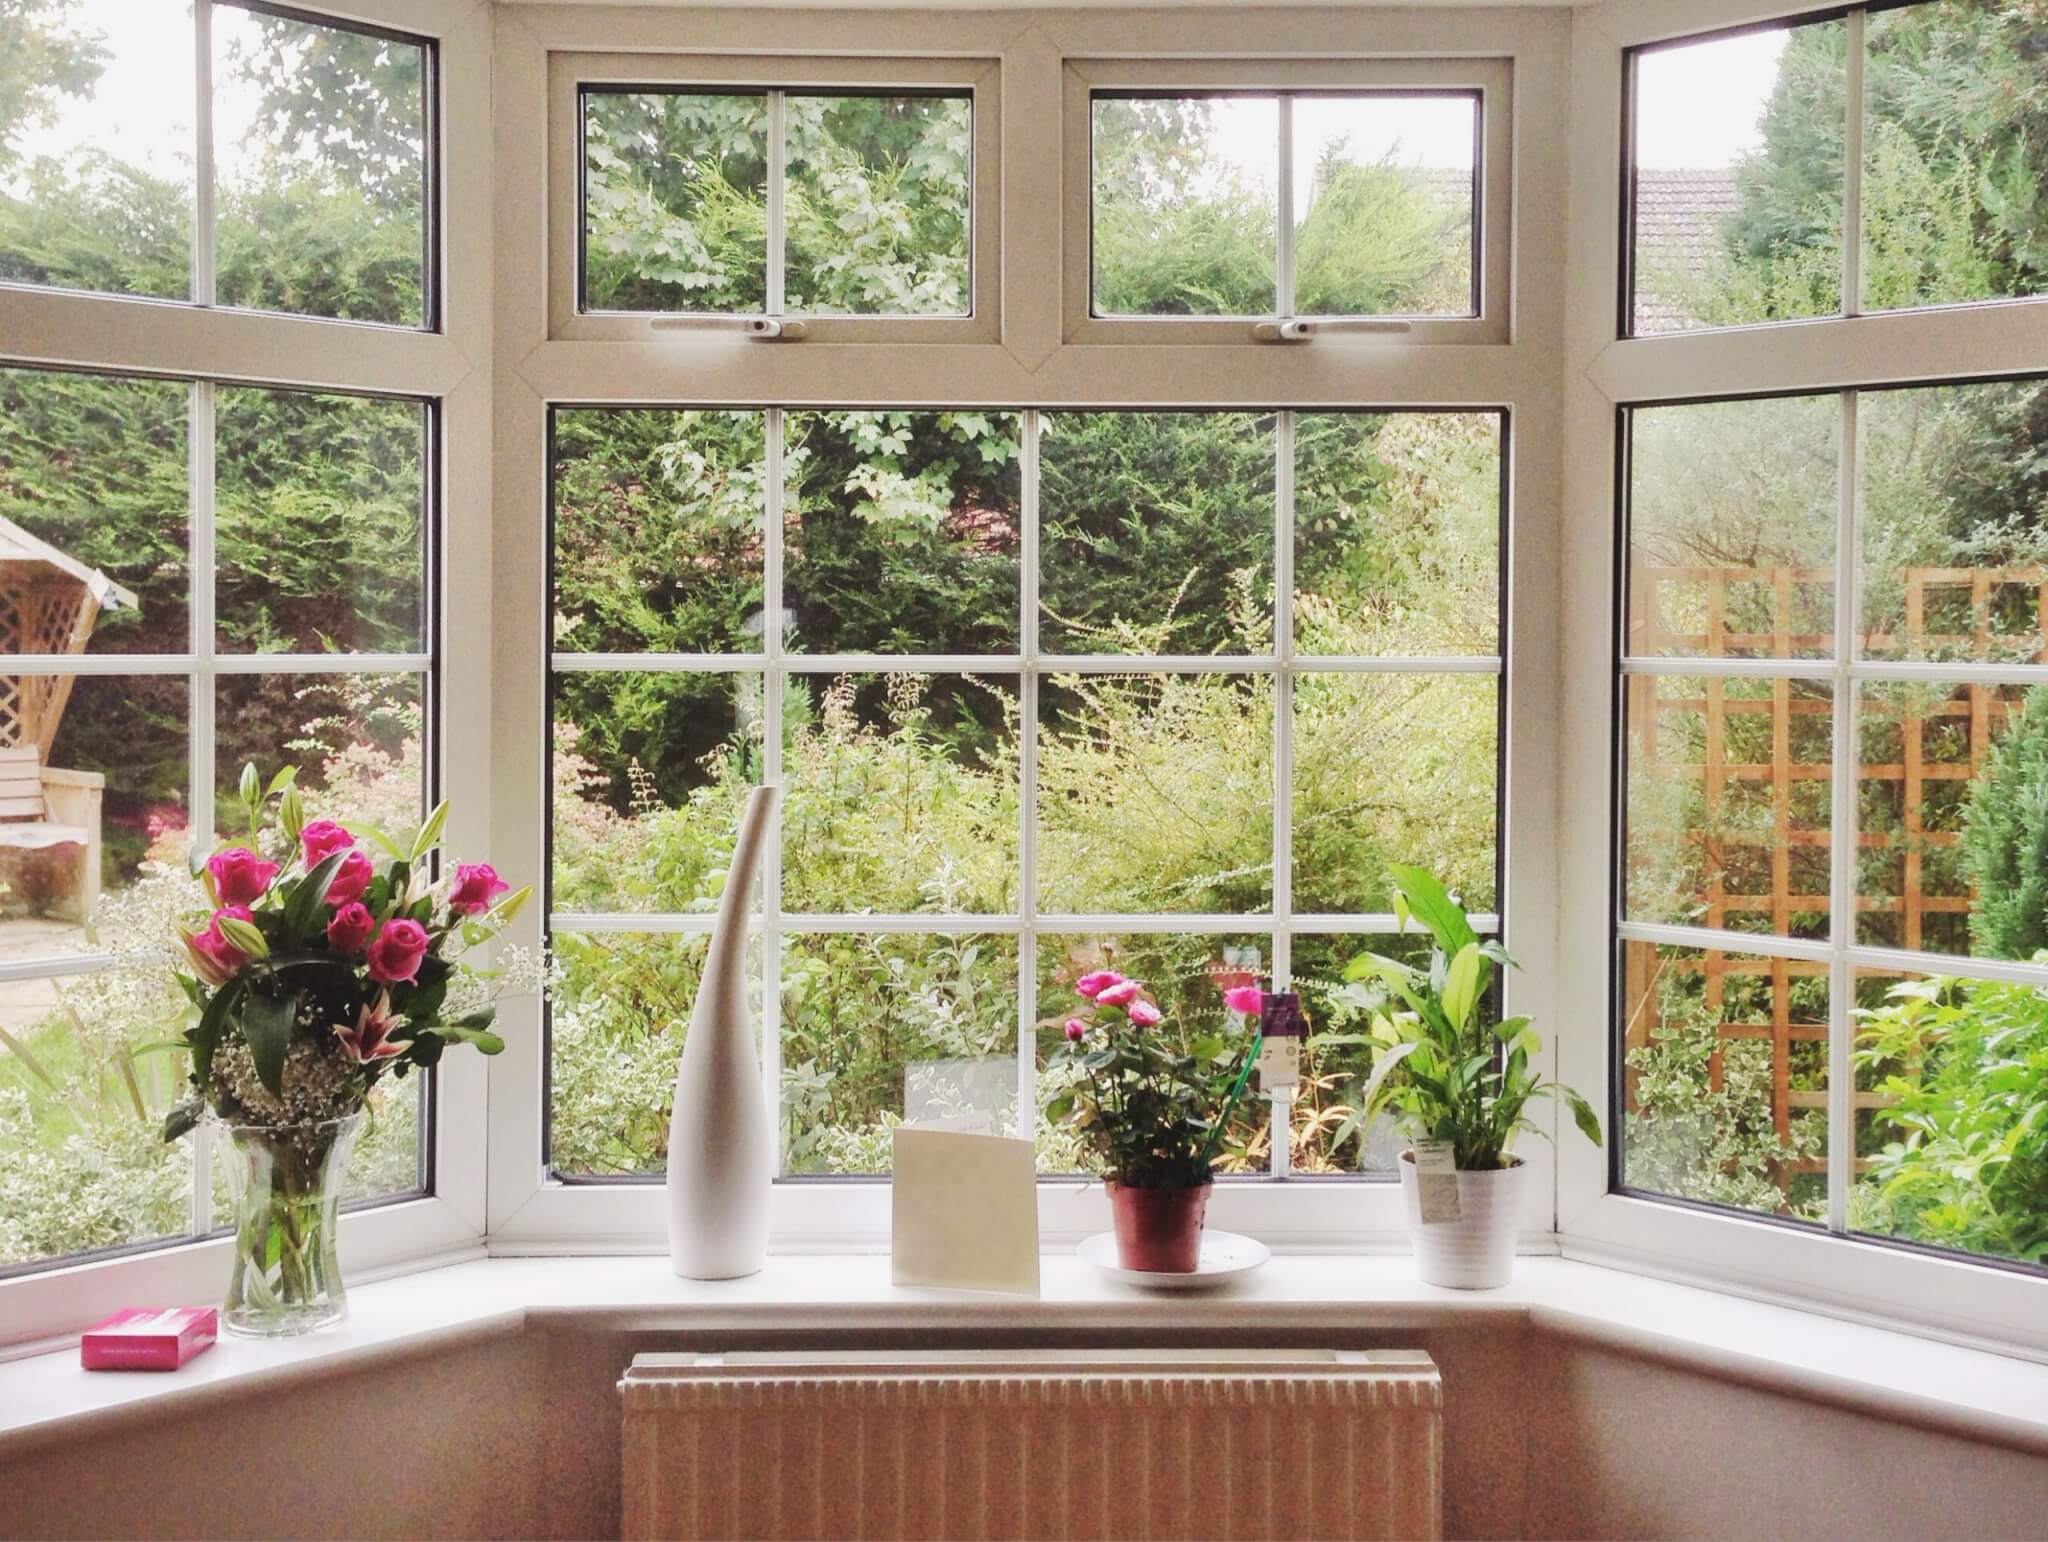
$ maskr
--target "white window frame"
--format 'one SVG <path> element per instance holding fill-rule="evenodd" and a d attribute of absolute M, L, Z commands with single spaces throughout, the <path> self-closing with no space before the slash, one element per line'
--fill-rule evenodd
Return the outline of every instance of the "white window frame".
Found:
<path fill-rule="evenodd" d="M 1336 337 L 1351 329 L 1358 338 L 1413 344 L 1499 344 L 1509 338 L 1511 313 L 1513 146 L 1513 69 L 1504 58 L 1326 58 L 1311 60 L 1078 58 L 1067 61 L 1064 80 L 1064 144 L 1091 147 L 1093 103 L 1098 93 L 1278 92 L 1276 309 L 1271 318 L 1098 316 L 1093 309 L 1093 161 L 1090 153 L 1065 156 L 1064 338 L 1073 344 L 1225 344 L 1244 341 L 1258 320 L 1293 317 L 1292 94 L 1339 93 L 1403 95 L 1431 91 L 1475 93 L 1478 113 L 1473 257 L 1477 314 L 1461 316 L 1307 317 Z"/>
<path fill-rule="evenodd" d="M 548 282 L 551 334 L 558 338 L 580 340 L 642 340 L 661 329 L 743 330 L 751 317 L 802 317 L 807 341 L 993 342 L 998 336 L 1000 309 L 1000 200 L 991 193 L 1000 180 L 1001 113 L 998 71 L 992 61 L 903 58 L 555 52 L 548 59 L 548 146 L 550 207 L 577 211 L 571 219 L 550 221 Z M 819 88 L 882 95 L 892 90 L 966 95 L 972 112 L 969 242 L 969 314 L 962 316 L 826 315 L 784 310 L 779 285 L 783 162 L 779 95 Z M 761 312 L 629 312 L 581 310 L 581 105 L 584 88 L 635 87 L 769 92 L 769 294 Z"/>
<path fill-rule="evenodd" d="M 1152 334 L 1106 346 L 1073 344 L 1063 321 L 1064 195 L 1079 146 L 1065 139 L 1069 59 L 1244 60 L 1241 18 L 1226 13 L 811 11 L 606 11 L 541 3 L 501 9 L 497 35 L 499 360 L 519 362 L 501 373 L 497 404 L 498 608 L 508 618 L 544 615 L 547 410 L 579 404 L 822 407 L 1409 409 L 1508 410 L 1509 520 L 1504 647 L 1515 677 L 1505 699 L 1502 926 L 1529 966 L 1509 984 L 1515 1010 L 1548 1016 L 1551 810 L 1552 611 L 1540 598 L 1555 585 L 1555 351 L 1562 297 L 1543 297 L 1493 344 L 1444 346 L 1412 336 L 1330 335 L 1304 347 L 1272 347 L 1237 334 L 1196 350 Z M 977 200 L 1001 199 L 1001 326 L 995 340 L 912 348 L 817 332 L 798 345 L 761 345 L 686 329 L 599 341 L 560 335 L 548 312 L 548 266 L 563 237 L 544 222 L 551 159 L 519 105 L 540 98 L 557 54 L 777 54 L 793 34 L 829 58 L 996 60 L 1002 102 L 1000 183 L 978 185 Z M 1284 10 L 1260 13 L 1262 72 L 1313 71 L 1330 58 L 1410 56 L 1487 60 L 1514 81 L 1513 108 L 1490 119 L 1511 144 L 1550 147 L 1493 182 L 1501 196 L 1558 208 L 1564 192 L 1561 140 L 1568 21 L 1560 11 Z M 661 1250 L 664 1203 L 659 1184 L 560 1184 L 546 1174 L 542 1151 L 543 1043 L 516 1015 L 492 1074 L 489 1234 L 494 1254 Z M 1300 1248 L 1405 1248 L 1398 1189 L 1381 1181 L 1256 1181 L 1220 1184 L 1210 1207 L 1214 1223 Z M 545 627 L 537 622 L 499 649 L 494 701 L 499 820 L 517 871 L 538 871 L 546 822 Z M 779 1250 L 874 1249 L 888 1236 L 887 1181 L 780 1182 L 771 1194 L 771 1244 Z M 1058 1243 L 1107 1227 L 1101 1187 L 1050 1178 L 1039 1187 L 1042 1235 Z M 1542 221 L 1516 239 L 1503 217 L 1488 224 L 1504 263 L 1561 264 L 1561 230 Z M 1531 1141 L 1527 1241 L 1544 1247 L 1552 1222 L 1549 1148 Z M 1012 930 L 982 917 L 916 917 L 903 924 L 918 931 Z M 1154 930 L 1215 931 L 1229 920 L 1191 915 L 1151 924 Z M 521 917 L 517 941 L 539 943 L 543 917 Z M 654 930 L 643 918 L 619 919 L 622 930 Z M 1301 932 L 1345 929 L 1302 920 Z"/>
<path fill-rule="evenodd" d="M 438 719 L 429 738 L 457 750 L 443 758 L 451 845 L 466 852 L 492 849 L 491 782 L 471 776 L 459 747 L 488 740 L 491 615 L 484 583 L 491 569 L 489 368 L 493 339 L 487 287 L 491 204 L 490 25 L 487 11 L 465 0 L 293 0 L 292 13 L 430 38 L 436 45 L 440 101 L 428 114 L 437 142 L 427 183 L 439 206 L 428 213 L 440 246 L 427 270 L 442 276 L 442 302 L 426 304 L 427 329 L 215 307 L 211 267 L 210 21 L 214 0 L 194 0 L 196 210 L 191 301 L 166 301 L 0 284 L 0 363 L 191 381 L 188 440 L 193 458 L 192 645 L 187 655 L 69 659 L 68 672 L 116 675 L 169 671 L 193 678 L 188 817 L 195 833 L 212 828 L 215 678 L 239 673 L 429 671 L 433 655 L 216 655 L 210 558 L 211 396 L 215 383 L 395 396 L 434 403 L 438 446 L 429 445 L 441 545 L 427 565 L 441 586 L 428 614 L 439 614 Z M 449 1056 L 432 1080 L 430 1192 L 343 1215 L 339 1243 L 349 1277 L 361 1279 L 480 1253 L 485 1215 L 486 1068 L 473 1056 Z M 227 1271 L 232 1239 L 215 1235 L 84 1257 L 0 1281 L 0 1354 L 13 1354 L 140 1300 L 205 1300 L 216 1296 Z M 76 975 L 79 959 L 35 966 L 45 975 Z M 206 1142 L 195 1134 L 195 1170 L 207 1159 Z"/>
<path fill-rule="evenodd" d="M 1622 634 L 1618 606 L 1619 408 L 1665 401 L 1826 392 L 2038 373 L 2048 370 L 2048 298 L 1857 314 L 1856 241 L 1845 242 L 1845 314 L 1811 320 L 1639 337 L 1622 336 L 1625 50 L 1771 19 L 1809 19 L 1814 13 L 1742 0 L 1613 0 L 1578 12 L 1574 24 L 1571 229 L 1568 304 L 1565 495 L 1567 508 L 1562 668 L 1586 687 L 1570 693 L 1562 725 L 1563 828 L 1573 836 L 1561 851 L 1561 904 L 1566 915 L 1604 918 L 1560 933 L 1561 1017 L 1603 1029 L 1565 1036 L 1560 1072 L 1590 1095 L 1614 1087 L 1612 986 L 1617 935 L 1698 944 L 1697 929 L 1629 924 L 1615 931 L 1617 663 Z M 1840 1186 L 1825 1229 L 1612 1191 L 1611 1142 L 1605 1153 L 1567 1144 L 1559 1175 L 1559 1243 L 1565 1254 L 1818 1306 L 1842 1316 L 1901 1324 L 1993 1348 L 2048 1353 L 2048 1280 L 2038 1273 L 1846 1234 Z M 1830 964 L 1829 1167 L 1845 1173 L 1853 1155 L 1850 970 L 1859 963 L 2048 982 L 2044 969 L 1856 946 L 1848 939 L 1855 804 L 1841 774 L 1853 730 L 1852 693 L 1868 678 L 1991 678 L 2006 670 L 1853 662 L 1853 603 L 1838 603 L 1836 656 L 1817 670 L 1836 684 L 1833 913 L 1830 940 L 1818 946 L 1734 933 L 1724 938 L 1732 951 L 1823 958 Z M 1836 595 L 1854 597 L 1854 479 L 1842 486 Z M 1859 164 L 1861 23 L 1851 21 L 1846 165 Z M 1861 228 L 1854 178 L 1845 191 L 1845 228 Z M 1843 464 L 1853 464 L 1854 415 L 1845 412 Z M 1670 673 L 1703 674 L 1699 660 L 1669 660 Z M 1772 674 L 1814 674 L 1812 663 L 1769 667 Z"/>

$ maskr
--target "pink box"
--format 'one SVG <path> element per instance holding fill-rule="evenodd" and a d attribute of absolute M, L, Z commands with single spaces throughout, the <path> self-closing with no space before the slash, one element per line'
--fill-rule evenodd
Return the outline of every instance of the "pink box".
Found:
<path fill-rule="evenodd" d="M 216 1342 L 218 1311 L 212 1308 L 161 1308 L 127 1307 L 86 1331 L 81 1338 L 81 1364 L 87 1370 L 133 1370 L 174 1371 Z"/>

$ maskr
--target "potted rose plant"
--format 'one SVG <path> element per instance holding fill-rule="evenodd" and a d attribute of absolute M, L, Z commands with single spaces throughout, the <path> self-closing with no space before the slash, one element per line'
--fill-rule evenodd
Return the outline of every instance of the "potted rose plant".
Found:
<path fill-rule="evenodd" d="M 1077 1077 L 1046 1104 L 1047 1118 L 1070 1125 L 1099 1166 L 1111 1203 L 1119 1260 L 1123 1268 L 1147 1272 L 1192 1273 L 1198 1266 L 1203 1220 L 1213 1180 L 1213 1165 L 1232 1111 L 1242 1096 L 1257 1045 L 1256 1036 L 1239 1052 L 1220 1035 L 1177 1037 L 1164 1028 L 1162 1011 L 1142 983 L 1105 969 L 1081 976 L 1074 989 L 1087 1004 L 1064 1022 L 1066 1041 L 1055 1061 L 1073 1068 Z M 1260 1009 L 1259 990 L 1243 985 L 1225 993 L 1225 1004 L 1239 1019 Z"/>
<path fill-rule="evenodd" d="M 511 972 L 476 970 L 462 955 L 490 940 L 518 912 L 531 890 L 512 892 L 488 864 L 456 864 L 437 880 L 428 864 L 446 815 L 445 803 L 408 839 L 306 818 L 292 767 L 263 787 L 251 765 L 239 784 L 247 838 L 192 861 L 210 908 L 178 925 L 185 967 L 175 972 L 191 1006 L 182 1041 L 189 1050 L 192 1094 L 166 1117 L 165 1140 L 176 1140 L 210 1111 L 233 1145 L 228 1163 L 235 1224 L 235 1254 L 222 1323 L 233 1332 L 269 1336 L 308 1332 L 345 1315 L 345 1293 L 335 1256 L 335 1224 L 343 1171 L 377 1083 L 433 1066 L 450 1044 L 498 1053 L 492 998 L 510 982 Z"/>
<path fill-rule="evenodd" d="M 1601 1144 L 1599 1120 L 1585 1099 L 1567 1086 L 1544 1079 L 1532 1064 L 1542 1045 L 1528 1017 L 1495 1018 L 1488 1005 L 1495 966 L 1516 967 L 1499 943 L 1478 938 L 1463 908 L 1430 873 L 1416 867 L 1392 864 L 1396 913 L 1404 933 L 1411 915 L 1428 929 L 1435 944 L 1426 970 L 1368 951 L 1347 966 L 1347 980 L 1376 982 L 1385 992 L 1368 1035 L 1321 1035 L 1310 1044 L 1366 1043 L 1376 1052 L 1373 1068 L 1336 1140 L 1340 1143 L 1382 1113 L 1416 1143 L 1397 1162 L 1420 1274 L 1428 1284 L 1485 1289 L 1507 1283 L 1511 1275 L 1525 1166 L 1510 1150 L 1520 1132 L 1546 1133 L 1526 1113 L 1532 1099 L 1561 1098 L 1586 1138 Z M 1417 1164 L 1423 1156 L 1452 1170 L 1426 1175 Z"/>

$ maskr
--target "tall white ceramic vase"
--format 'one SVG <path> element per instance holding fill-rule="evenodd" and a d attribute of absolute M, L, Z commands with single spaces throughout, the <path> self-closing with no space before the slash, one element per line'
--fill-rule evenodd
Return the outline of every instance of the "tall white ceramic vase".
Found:
<path fill-rule="evenodd" d="M 733 1278 L 759 1272 L 765 1259 L 774 1164 L 772 1123 L 763 1087 L 746 995 L 747 912 L 780 789 L 762 785 L 753 790 L 741 821 L 678 1070 L 668 1149 L 666 1186 L 672 1266 L 677 1276 L 700 1279 Z"/>

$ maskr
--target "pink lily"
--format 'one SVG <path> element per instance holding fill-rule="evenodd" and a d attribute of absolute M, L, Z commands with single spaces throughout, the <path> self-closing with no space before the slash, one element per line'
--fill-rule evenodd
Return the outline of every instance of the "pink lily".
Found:
<path fill-rule="evenodd" d="M 388 992 L 380 992 L 375 1001 L 364 1003 L 354 1028 L 340 1023 L 333 1026 L 344 1048 L 357 1062 L 367 1064 L 403 1053 L 410 1041 L 393 1038 L 394 1031 L 403 1026 L 402 1021 L 391 1014 Z"/>

